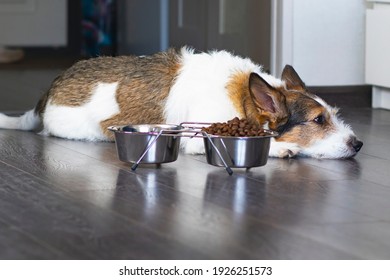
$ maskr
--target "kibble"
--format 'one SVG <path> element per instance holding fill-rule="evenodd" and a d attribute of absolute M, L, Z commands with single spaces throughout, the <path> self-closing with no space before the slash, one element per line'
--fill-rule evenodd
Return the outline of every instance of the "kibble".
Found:
<path fill-rule="evenodd" d="M 221 122 L 214 123 L 207 127 L 203 127 L 202 130 L 209 134 L 213 135 L 222 136 L 245 137 L 265 136 L 267 134 L 262 127 L 256 124 L 251 123 L 246 119 L 240 119 L 236 116 L 235 118 L 226 122 L 221 123 Z"/>

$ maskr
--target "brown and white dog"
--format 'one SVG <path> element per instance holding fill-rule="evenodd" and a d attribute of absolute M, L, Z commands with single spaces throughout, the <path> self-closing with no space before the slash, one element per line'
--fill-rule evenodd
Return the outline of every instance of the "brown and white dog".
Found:
<path fill-rule="evenodd" d="M 43 125 L 42 134 L 72 139 L 95 141 L 113 141 L 113 134 L 107 130 L 108 126 L 142 123 L 165 123 L 178 124 L 182 122 L 223 122 L 236 117 L 248 119 L 278 132 L 280 136 L 271 141 L 270 157 L 289 157 L 301 155 L 319 158 L 345 158 L 355 156 L 362 146 L 350 127 L 337 117 L 337 111 L 320 98 L 308 92 L 305 85 L 292 67 L 287 65 L 279 79 L 265 73 L 260 66 L 247 59 L 235 56 L 225 51 L 217 51 L 206 53 L 196 53 L 191 49 L 185 47 L 178 51 L 171 50 L 150 56 L 138 57 L 133 56 L 103 57 L 80 61 L 56 78 L 48 92 L 42 97 L 35 108 L 18 117 L 11 117 L 0 113 L 0 128 L 31 130 Z M 183 139 L 182 144 L 186 153 L 203 153 L 203 143 L 197 139 Z"/>

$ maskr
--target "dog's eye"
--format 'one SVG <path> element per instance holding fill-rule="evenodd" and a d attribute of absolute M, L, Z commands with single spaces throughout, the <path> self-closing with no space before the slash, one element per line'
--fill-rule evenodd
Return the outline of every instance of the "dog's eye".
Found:
<path fill-rule="evenodd" d="M 322 115 L 320 115 L 316 117 L 313 121 L 318 124 L 322 124 L 320 125 L 324 124 L 325 120 L 325 117 Z"/>

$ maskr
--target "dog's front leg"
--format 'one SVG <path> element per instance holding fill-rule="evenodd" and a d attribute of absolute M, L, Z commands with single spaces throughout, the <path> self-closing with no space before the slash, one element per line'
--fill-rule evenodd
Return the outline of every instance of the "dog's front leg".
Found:
<path fill-rule="evenodd" d="M 301 150 L 301 149 L 298 145 L 294 143 L 284 142 L 278 142 L 273 139 L 271 139 L 269 155 L 270 157 L 287 158 L 296 157 L 294 156 L 298 155 Z"/>
<path fill-rule="evenodd" d="M 184 136 L 181 140 L 181 146 L 185 153 L 188 154 L 203 154 L 205 153 L 204 142 L 203 144 L 203 139 L 196 138 L 192 139 L 189 139 L 185 137 Z"/>

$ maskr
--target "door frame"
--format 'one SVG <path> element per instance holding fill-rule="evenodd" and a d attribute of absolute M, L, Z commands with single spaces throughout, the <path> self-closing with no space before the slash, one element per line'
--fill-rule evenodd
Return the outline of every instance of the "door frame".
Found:
<path fill-rule="evenodd" d="M 293 22 L 293 0 L 275 0 L 271 2 L 271 60 L 270 70 L 272 75 L 276 76 L 280 75 L 285 65 L 288 64 L 293 65 Z"/>

